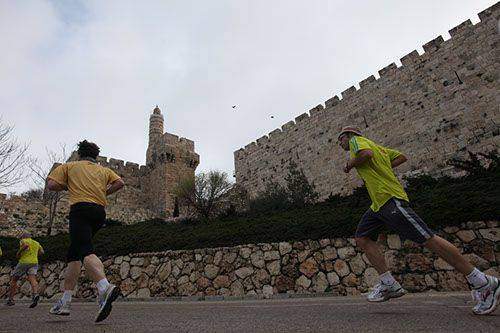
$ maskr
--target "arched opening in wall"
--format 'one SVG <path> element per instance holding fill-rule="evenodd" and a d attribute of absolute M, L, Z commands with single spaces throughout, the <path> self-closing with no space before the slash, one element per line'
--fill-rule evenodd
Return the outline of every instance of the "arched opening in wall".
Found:
<path fill-rule="evenodd" d="M 173 217 L 179 217 L 179 204 L 178 199 L 179 198 L 175 197 L 174 204 Z"/>

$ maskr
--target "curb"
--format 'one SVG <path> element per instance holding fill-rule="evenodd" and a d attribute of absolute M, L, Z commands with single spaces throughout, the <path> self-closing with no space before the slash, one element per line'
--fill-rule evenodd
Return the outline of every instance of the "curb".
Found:
<path fill-rule="evenodd" d="M 227 296 L 220 295 L 210 296 L 184 296 L 162 297 L 134 298 L 119 298 L 115 301 L 122 303 L 133 302 L 149 302 L 153 303 L 158 302 L 172 303 L 181 302 L 212 302 L 235 301 L 275 300 L 294 299 L 323 298 L 336 298 L 340 299 L 345 298 L 353 298 L 360 297 L 364 294 L 358 295 L 340 295 L 327 292 L 322 293 L 296 293 L 292 294 L 284 293 L 275 294 L 267 296 L 261 295 Z M 424 297 L 443 296 L 456 297 L 469 296 L 469 292 L 464 291 L 458 292 L 441 292 L 431 291 L 433 292 L 410 293 L 406 296 L 419 297 Z M 85 299 L 81 298 L 73 298 L 72 303 L 87 303 L 96 302 L 96 298 L 89 298 Z M 23 299 L 14 301 L 17 303 L 27 304 L 31 303 L 31 299 Z M 55 298 L 53 299 L 41 299 L 38 303 L 52 303 Z"/>

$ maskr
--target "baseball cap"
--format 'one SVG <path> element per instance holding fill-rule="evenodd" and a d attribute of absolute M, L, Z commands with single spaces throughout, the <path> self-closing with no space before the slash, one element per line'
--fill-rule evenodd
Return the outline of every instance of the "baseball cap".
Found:
<path fill-rule="evenodd" d="M 353 126 L 345 126 L 347 127 L 343 127 L 337 138 L 340 139 L 341 136 L 346 133 L 352 133 L 356 134 L 360 136 L 362 136 L 362 132 L 360 130 Z"/>

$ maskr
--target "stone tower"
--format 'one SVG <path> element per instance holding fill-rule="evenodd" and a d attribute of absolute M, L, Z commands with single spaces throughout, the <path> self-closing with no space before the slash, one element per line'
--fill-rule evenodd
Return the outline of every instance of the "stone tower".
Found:
<path fill-rule="evenodd" d="M 174 209 L 176 200 L 175 193 L 175 188 L 180 181 L 186 178 L 194 178 L 196 168 L 199 163 L 199 155 L 195 153 L 193 141 L 167 132 L 163 133 L 164 127 L 164 119 L 160 109 L 156 106 L 150 117 L 149 138 L 148 146 L 146 154 L 146 165 L 148 172 L 148 177 L 144 184 L 144 191 L 147 197 L 147 205 L 161 217 L 170 216 Z"/>
<path fill-rule="evenodd" d="M 146 164 L 149 164 L 151 162 L 151 158 L 153 147 L 157 145 L 160 141 L 163 134 L 164 128 L 164 118 L 157 104 L 153 111 L 154 112 L 150 115 L 149 124 L 149 135 L 148 146 L 146 155 Z"/>

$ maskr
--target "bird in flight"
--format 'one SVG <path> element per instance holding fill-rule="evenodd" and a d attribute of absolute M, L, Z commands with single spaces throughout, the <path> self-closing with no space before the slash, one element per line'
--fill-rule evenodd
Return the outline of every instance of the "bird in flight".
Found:
<path fill-rule="evenodd" d="M 234 109 L 238 106 L 235 105 L 233 105 L 232 108 Z"/>

